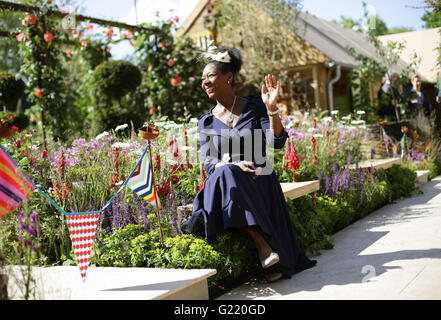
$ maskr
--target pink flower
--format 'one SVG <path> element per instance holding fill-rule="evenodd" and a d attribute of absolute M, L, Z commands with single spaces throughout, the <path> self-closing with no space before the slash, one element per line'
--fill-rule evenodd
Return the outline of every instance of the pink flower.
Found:
<path fill-rule="evenodd" d="M 26 36 L 24 33 L 19 33 L 18 35 L 17 33 L 17 38 L 18 42 L 22 42 Z"/>
<path fill-rule="evenodd" d="M 175 16 L 174 19 L 176 22 L 179 22 L 179 16 Z"/>
<path fill-rule="evenodd" d="M 53 37 L 52 33 L 48 32 L 47 32 L 45 33 L 44 34 L 44 40 L 47 42 L 51 42 L 53 39 Z"/>
<path fill-rule="evenodd" d="M 71 57 L 71 50 L 69 49 L 66 50 L 66 55 L 69 57 Z"/>
<path fill-rule="evenodd" d="M 80 44 L 82 48 L 86 48 L 88 45 L 88 41 L 84 40 L 83 39 L 80 43 Z"/>
<path fill-rule="evenodd" d="M 171 57 L 168 61 L 168 66 L 170 67 L 174 66 L 175 62 L 176 61 L 172 58 Z"/>

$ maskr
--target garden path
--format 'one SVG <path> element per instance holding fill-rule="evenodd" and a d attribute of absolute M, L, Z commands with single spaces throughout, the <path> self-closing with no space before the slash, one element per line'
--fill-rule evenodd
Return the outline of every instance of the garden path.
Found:
<path fill-rule="evenodd" d="M 324 250 L 317 257 L 317 266 L 295 275 L 291 278 L 269 284 L 262 280 L 252 280 L 217 298 L 219 300 L 246 300 L 273 299 L 277 300 L 312 299 L 324 300 L 379 299 L 441 299 L 441 175 L 415 190 L 412 196 L 383 207 L 335 234 L 334 239 L 335 247 L 331 250 Z"/>

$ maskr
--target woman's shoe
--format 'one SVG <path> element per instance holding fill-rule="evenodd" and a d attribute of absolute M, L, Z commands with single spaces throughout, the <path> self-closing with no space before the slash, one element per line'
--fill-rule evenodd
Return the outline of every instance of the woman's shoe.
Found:
<path fill-rule="evenodd" d="M 280 259 L 279 258 L 278 254 L 274 252 L 270 252 L 272 253 L 265 259 L 261 259 L 261 264 L 264 269 L 268 268 L 279 262 Z"/>
<path fill-rule="evenodd" d="M 271 283 L 277 281 L 282 278 L 283 274 L 280 272 L 276 272 L 274 273 L 273 273 L 265 275 L 265 279 L 266 277 L 267 282 Z"/>

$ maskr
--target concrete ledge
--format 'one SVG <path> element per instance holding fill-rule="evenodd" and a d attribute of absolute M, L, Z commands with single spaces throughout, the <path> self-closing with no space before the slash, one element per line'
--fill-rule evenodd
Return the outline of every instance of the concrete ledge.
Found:
<path fill-rule="evenodd" d="M 207 278 L 217 273 L 215 269 L 173 269 L 151 268 L 125 268 L 103 267 L 88 267 L 86 281 L 82 281 L 79 270 L 77 266 L 58 266 L 54 267 L 33 267 L 32 272 L 36 285 L 35 293 L 30 298 L 34 300 L 209 300 Z M 23 299 L 22 284 L 22 274 L 19 266 L 8 266 L 8 299 L 19 300 Z"/>
<path fill-rule="evenodd" d="M 415 186 L 416 188 L 428 182 L 428 178 L 430 171 L 428 170 L 418 170 L 416 171 L 417 175 L 417 180 L 415 184 Z"/>
<path fill-rule="evenodd" d="M 286 199 L 295 199 L 308 194 L 319 190 L 320 189 L 320 185 L 318 180 L 313 180 L 315 181 L 298 182 L 290 183 L 281 183 L 281 186 Z"/>

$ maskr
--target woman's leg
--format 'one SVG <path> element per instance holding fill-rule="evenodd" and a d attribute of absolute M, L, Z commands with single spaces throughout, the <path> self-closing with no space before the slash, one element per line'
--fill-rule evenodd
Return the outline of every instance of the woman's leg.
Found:
<path fill-rule="evenodd" d="M 240 228 L 240 231 L 250 236 L 252 239 L 256 247 L 259 254 L 259 259 L 263 260 L 269 257 L 272 252 L 273 252 L 271 248 L 262 236 L 257 232 L 249 228 Z"/>

